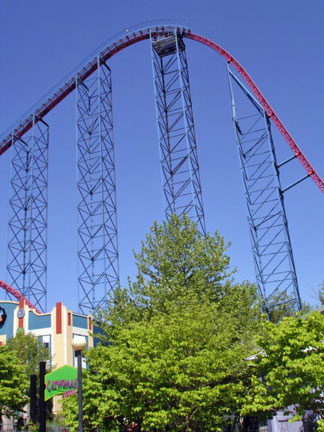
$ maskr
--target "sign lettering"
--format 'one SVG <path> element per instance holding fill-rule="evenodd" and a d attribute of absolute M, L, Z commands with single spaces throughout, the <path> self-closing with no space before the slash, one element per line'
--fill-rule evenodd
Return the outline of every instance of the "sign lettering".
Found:
<path fill-rule="evenodd" d="M 59 394 L 65 393 L 70 394 L 74 394 L 78 387 L 77 376 L 77 369 L 73 367 L 69 366 L 64 366 L 57 369 L 50 373 L 45 375 L 45 401 Z"/>

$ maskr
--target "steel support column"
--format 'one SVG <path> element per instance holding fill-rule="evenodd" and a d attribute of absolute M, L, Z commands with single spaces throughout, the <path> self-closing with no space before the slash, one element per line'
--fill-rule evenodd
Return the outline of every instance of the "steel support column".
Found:
<path fill-rule="evenodd" d="M 96 310 L 100 307 L 105 307 L 108 293 L 114 290 L 119 282 L 116 198 L 115 169 L 113 131 L 111 72 L 108 66 L 98 58 L 98 66 L 96 77 L 77 82 L 77 126 L 78 176 L 77 184 L 79 195 L 78 213 L 79 217 L 78 231 L 79 245 L 78 253 L 79 259 L 79 309 L 83 313 Z"/>
<path fill-rule="evenodd" d="M 281 319 L 284 315 L 300 310 L 301 306 L 298 286 L 282 190 L 269 118 L 263 107 L 245 87 L 228 66 L 228 73 L 232 102 L 232 111 L 246 200 L 257 283 L 260 293 L 263 298 L 263 309 L 269 319 L 275 316 L 275 320 Z M 237 89 L 236 96 L 240 103 L 240 117 L 238 117 L 233 88 Z"/>
<path fill-rule="evenodd" d="M 13 136 L 12 141 L 11 184 L 8 243 L 7 269 L 10 285 L 15 288 L 41 311 L 46 312 L 47 290 L 47 218 L 48 160 L 49 126 L 34 115 L 31 135 L 26 136 L 22 139 L 17 139 Z"/>
<path fill-rule="evenodd" d="M 169 31 L 161 29 L 151 33 L 153 74 L 157 119 L 158 138 L 160 149 L 160 157 L 166 217 L 168 218 L 175 213 L 181 216 L 185 213 L 198 224 L 198 228 L 202 234 L 206 234 L 204 214 L 195 132 L 187 61 L 185 47 L 182 37 L 174 28 Z"/>

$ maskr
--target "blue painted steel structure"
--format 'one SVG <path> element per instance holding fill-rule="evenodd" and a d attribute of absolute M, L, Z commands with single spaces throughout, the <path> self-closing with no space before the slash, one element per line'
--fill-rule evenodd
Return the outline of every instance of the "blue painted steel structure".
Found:
<path fill-rule="evenodd" d="M 194 33 L 185 25 L 159 22 L 130 29 L 109 40 L 27 112 L 0 138 L 0 156 L 12 146 L 14 154 L 12 166 L 8 255 L 8 272 L 14 287 L 43 311 L 46 306 L 47 159 L 48 128 L 42 119 L 73 91 L 77 88 L 78 171 L 79 211 L 79 249 L 80 277 L 79 304 L 82 311 L 94 310 L 105 305 L 107 293 L 115 288 L 119 281 L 114 150 L 112 130 L 111 87 L 110 71 L 105 62 L 120 51 L 138 42 L 150 39 L 151 45 L 162 177 L 167 217 L 174 213 L 181 215 L 185 212 L 197 223 L 201 232 L 205 234 L 205 224 L 186 54 L 183 37 L 199 42 L 219 53 L 245 81 L 250 90 L 229 70 L 229 81 L 240 89 L 252 117 L 237 118 L 232 89 L 233 115 L 248 209 L 254 259 L 259 289 L 265 301 L 265 309 L 270 317 L 273 308 L 280 308 L 286 311 L 300 309 L 300 302 L 297 281 L 283 200 L 283 192 L 309 176 L 324 193 L 324 182 L 316 172 L 243 66 L 228 52 L 213 41 Z M 279 168 L 290 160 L 277 164 L 270 126 L 271 119 L 293 152 L 292 158 L 297 158 L 307 172 L 307 176 L 283 190 L 280 183 Z"/>
<path fill-rule="evenodd" d="M 301 305 L 296 273 L 284 204 L 283 191 L 280 180 L 279 171 L 279 166 L 277 162 L 269 117 L 262 106 L 246 88 L 228 66 L 227 68 L 232 102 L 232 114 L 245 193 L 254 262 L 258 287 L 263 300 L 263 309 L 270 320 L 273 315 L 273 309 L 277 310 L 276 317 L 282 318 L 286 314 L 300 310 Z M 238 116 L 237 104 L 234 98 L 234 86 L 239 91 L 240 105 L 240 116 Z"/>
<path fill-rule="evenodd" d="M 119 282 L 116 194 L 112 108 L 112 94 L 111 71 L 104 61 L 98 56 L 97 60 L 98 64 L 96 75 L 85 80 L 77 79 L 77 127 L 78 177 L 77 184 L 79 195 L 78 213 L 79 219 L 78 231 L 79 245 L 78 251 L 79 263 L 79 308 L 82 313 L 87 313 L 106 306 L 107 294 L 115 289 Z"/>
<path fill-rule="evenodd" d="M 170 28 L 165 28 L 158 31 L 151 31 L 152 58 L 154 89 L 156 106 L 158 138 L 160 150 L 160 158 L 166 217 L 168 218 L 175 213 L 181 216 L 185 213 L 198 224 L 199 229 L 204 235 L 206 233 L 200 176 L 192 106 L 188 68 L 185 45 L 178 29 Z"/>
<path fill-rule="evenodd" d="M 49 127 L 42 119 L 36 119 L 34 114 L 31 134 L 19 139 L 12 135 L 11 185 L 8 242 L 7 269 L 9 283 L 39 309 L 44 312 L 46 308 L 47 292 L 46 286 L 47 282 L 47 213 L 48 159 Z"/>

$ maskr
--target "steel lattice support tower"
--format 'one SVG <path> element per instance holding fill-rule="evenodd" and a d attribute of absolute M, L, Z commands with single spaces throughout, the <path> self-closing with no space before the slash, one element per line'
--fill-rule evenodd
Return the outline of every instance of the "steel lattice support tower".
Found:
<path fill-rule="evenodd" d="M 9 205 L 10 210 L 9 219 L 7 268 L 10 284 L 40 310 L 46 312 L 47 303 L 47 251 L 48 177 L 48 158 L 49 128 L 47 124 L 34 115 L 31 134 L 19 139 L 12 137 L 11 190 Z"/>
<path fill-rule="evenodd" d="M 155 32 L 151 32 L 153 74 L 157 119 L 157 125 L 163 188 L 166 208 L 165 209 L 167 219 L 174 213 L 181 215 L 185 213 L 198 224 L 199 230 L 204 234 L 206 233 L 198 159 L 193 115 L 188 68 L 185 46 L 182 38 L 175 28 L 169 31 L 162 30 Z"/>
<path fill-rule="evenodd" d="M 78 206 L 79 223 L 78 228 L 79 247 L 78 251 L 79 261 L 79 308 L 81 312 L 86 313 L 96 310 L 100 307 L 105 307 L 108 293 L 114 290 L 119 283 L 116 193 L 113 129 L 111 72 L 108 66 L 98 57 L 98 67 L 95 76 L 82 81 L 77 80 L 77 123 L 78 179 L 77 184 L 80 200 Z"/>
<path fill-rule="evenodd" d="M 285 314 L 301 310 L 301 305 L 297 280 L 284 203 L 283 194 L 270 124 L 269 117 L 261 105 L 228 67 L 228 73 L 232 102 L 233 119 L 246 200 L 257 283 L 259 291 L 263 298 L 263 309 L 270 320 L 274 310 L 278 310 L 281 319 Z M 240 117 L 238 117 L 233 87 L 238 89 L 237 97 L 240 98 Z"/>

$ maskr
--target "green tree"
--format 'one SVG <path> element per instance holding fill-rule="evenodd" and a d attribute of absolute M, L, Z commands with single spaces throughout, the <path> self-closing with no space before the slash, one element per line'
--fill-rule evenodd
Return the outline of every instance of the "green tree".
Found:
<path fill-rule="evenodd" d="M 22 410 L 27 401 L 27 394 L 26 390 L 28 385 L 25 374 L 24 367 L 19 360 L 17 356 L 13 356 L 11 350 L 6 346 L 1 346 L 0 349 L 0 416 L 4 415 L 8 417 L 13 416 L 17 416 L 17 412 Z"/>
<path fill-rule="evenodd" d="M 49 351 L 41 341 L 39 337 L 35 336 L 31 333 L 25 334 L 22 329 L 17 332 L 15 337 L 8 339 L 6 347 L 12 358 L 15 358 L 19 363 L 24 373 L 24 395 L 27 395 L 27 399 L 25 396 L 25 404 L 30 403 L 30 374 L 36 374 L 39 384 L 39 365 L 40 361 L 45 361 L 50 360 Z M 48 401 L 48 413 L 47 417 L 51 418 L 52 401 Z"/>
<path fill-rule="evenodd" d="M 230 258 L 225 254 L 228 247 L 221 236 L 216 232 L 214 236 L 203 236 L 199 233 L 196 225 L 185 215 L 182 219 L 175 215 L 169 221 L 159 225 L 155 222 L 146 236 L 139 253 L 134 253 L 137 269 L 136 279 L 133 284 L 130 280 L 128 289 L 118 288 L 114 293 L 107 310 L 99 314 L 98 320 L 103 322 L 106 334 L 110 338 L 116 326 L 118 329 L 121 322 L 125 325 L 131 321 L 137 321 L 152 313 L 165 311 L 169 303 L 179 303 L 192 292 L 209 301 L 220 301 L 226 292 L 231 289 L 232 275 L 235 271 L 230 271 Z M 108 321 L 109 325 L 105 325 Z"/>
<path fill-rule="evenodd" d="M 159 226 L 155 224 L 148 235 L 140 253 L 135 254 L 138 270 L 135 282 L 129 284 L 129 288 L 116 290 L 107 311 L 102 312 L 100 317 L 104 344 L 88 352 L 89 369 L 84 378 L 84 421 L 90 428 L 104 424 L 107 430 L 121 431 L 126 420 L 136 423 L 140 431 L 162 431 L 166 430 L 193 431 L 219 430 L 221 424 L 234 412 L 238 417 L 245 398 L 246 386 L 250 379 L 250 369 L 245 358 L 256 348 L 255 339 L 259 326 L 259 307 L 255 286 L 248 283 L 234 285 L 230 277 L 229 260 L 223 238 L 218 235 L 203 237 L 188 218 L 181 219 L 174 215 L 170 221 Z M 64 400 L 63 411 L 67 424 L 77 431 L 77 408 L 76 397 Z"/>
<path fill-rule="evenodd" d="M 267 300 L 268 312 L 268 319 L 275 324 L 281 321 L 285 317 L 291 317 L 295 316 L 296 312 L 296 305 L 295 298 L 292 294 L 288 295 L 286 291 L 282 291 L 278 288 L 269 296 Z M 311 306 L 302 301 L 302 309 L 304 314 L 310 312 L 310 307 Z M 266 312 L 264 309 L 264 313 Z"/>
<path fill-rule="evenodd" d="M 320 285 L 318 292 L 318 298 L 320 302 L 320 305 L 323 306 L 324 306 L 324 283 L 323 281 Z"/>
<path fill-rule="evenodd" d="M 9 339 L 7 343 L 8 349 L 13 352 L 15 356 L 19 359 L 20 363 L 24 366 L 25 373 L 28 380 L 31 374 L 39 375 L 39 365 L 40 361 L 45 361 L 49 360 L 49 350 L 44 345 L 41 341 L 40 338 L 30 333 L 26 334 L 22 331 L 18 331 L 15 337 Z"/>
<path fill-rule="evenodd" d="M 316 306 L 312 305 L 311 304 L 307 302 L 302 300 L 302 314 L 305 315 L 309 314 L 314 310 L 316 309 Z"/>
<path fill-rule="evenodd" d="M 324 318 L 319 312 L 313 312 L 305 317 L 293 317 L 285 318 L 276 326 L 268 321 L 263 324 L 264 331 L 258 342 L 260 351 L 255 360 L 250 363 L 251 370 L 253 370 L 249 393 L 242 412 L 248 415 L 254 415 L 265 418 L 273 415 L 279 410 L 292 411 L 296 419 L 304 418 L 309 410 L 313 411 L 320 419 L 324 419 L 324 401 L 323 397 L 324 387 L 324 346 L 323 342 L 324 326 Z"/>

